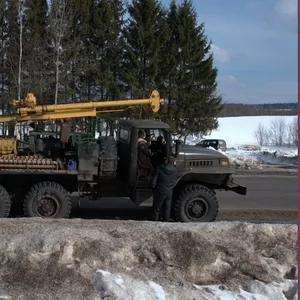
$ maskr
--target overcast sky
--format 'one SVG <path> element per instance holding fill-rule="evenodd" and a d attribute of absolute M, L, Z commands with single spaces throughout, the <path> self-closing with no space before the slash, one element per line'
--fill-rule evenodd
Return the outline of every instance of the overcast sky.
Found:
<path fill-rule="evenodd" d="M 199 17 L 199 22 L 204 22 L 208 38 L 212 40 L 215 63 L 219 70 L 219 88 L 225 102 L 248 103 L 297 102 L 297 0 L 193 0 Z M 170 1 L 164 0 L 165 5 Z"/>

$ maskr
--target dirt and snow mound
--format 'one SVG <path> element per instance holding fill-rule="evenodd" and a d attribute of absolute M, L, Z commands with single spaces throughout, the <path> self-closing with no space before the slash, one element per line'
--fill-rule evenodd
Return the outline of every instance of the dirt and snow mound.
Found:
<path fill-rule="evenodd" d="M 8 219 L 0 221 L 2 241 L 0 245 L 0 295 L 6 295 L 12 299 L 85 299 L 107 299 L 203 299 L 221 299 L 217 294 L 241 293 L 241 288 L 246 293 L 261 290 L 261 295 L 266 295 L 267 284 L 269 284 L 268 294 L 275 287 L 283 296 L 276 299 L 293 299 L 296 287 L 297 225 L 255 224 L 223 222 L 196 224 L 159 223 L 126 221 L 86 220 L 75 219 L 71 220 Z M 271 299 L 262 297 L 252 299 Z M 140 291 L 139 295 L 132 291 Z"/>
<path fill-rule="evenodd" d="M 228 157 L 229 160 L 232 167 L 236 169 L 249 170 L 263 170 L 269 166 L 288 167 L 293 168 L 297 167 L 298 163 L 298 151 L 296 150 L 290 149 L 287 151 L 283 149 L 276 149 L 264 148 L 257 146 L 245 145 L 243 146 L 239 146 L 235 148 L 231 148 L 224 152 L 220 150 L 216 150 L 212 147 L 207 148 L 213 150 L 220 152 Z"/>

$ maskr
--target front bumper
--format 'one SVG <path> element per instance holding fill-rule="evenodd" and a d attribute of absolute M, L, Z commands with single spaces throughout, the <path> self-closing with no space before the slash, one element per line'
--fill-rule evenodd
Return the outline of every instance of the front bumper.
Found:
<path fill-rule="evenodd" d="M 230 176 L 224 188 L 225 188 L 226 191 L 232 191 L 241 195 L 246 195 L 247 193 L 247 188 L 241 185 L 234 183 L 233 178 L 234 177 Z"/>

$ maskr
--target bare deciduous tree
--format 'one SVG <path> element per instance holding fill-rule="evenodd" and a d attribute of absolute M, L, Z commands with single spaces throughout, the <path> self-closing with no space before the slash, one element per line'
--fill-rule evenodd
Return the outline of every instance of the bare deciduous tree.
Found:
<path fill-rule="evenodd" d="M 278 119 L 274 119 L 271 123 L 270 128 L 270 132 L 272 143 L 273 145 L 278 146 L 283 146 L 285 142 L 286 136 L 286 124 L 284 119 L 282 118 Z"/>
<path fill-rule="evenodd" d="M 54 101 L 56 105 L 58 102 L 58 96 L 60 84 L 60 79 L 61 69 L 63 62 L 62 63 L 61 58 L 63 51 L 63 45 L 62 41 L 66 37 L 70 24 L 68 24 L 68 20 L 67 16 L 71 8 L 67 0 L 52 0 L 50 3 L 50 13 L 51 17 L 50 22 L 50 33 L 52 42 L 52 46 L 55 53 L 54 57 L 55 71 L 55 92 Z"/>
<path fill-rule="evenodd" d="M 253 134 L 257 142 L 261 146 L 265 146 L 269 144 L 276 146 L 282 146 L 286 145 L 291 146 L 298 146 L 298 118 L 296 117 L 290 124 L 286 124 L 285 120 L 282 118 L 274 118 L 271 123 L 269 127 L 267 127 L 260 123 L 256 129 Z"/>
<path fill-rule="evenodd" d="M 293 121 L 288 125 L 287 132 L 287 144 L 290 146 L 294 146 L 298 147 L 298 119 L 296 116 Z"/>
<path fill-rule="evenodd" d="M 18 9 L 19 27 L 19 53 L 18 72 L 18 100 L 22 99 L 21 98 L 21 82 L 22 64 L 23 46 L 23 15 L 24 5 L 23 0 L 19 0 L 18 3 Z"/>
<path fill-rule="evenodd" d="M 255 137 L 257 141 L 260 146 L 264 146 L 268 144 L 270 141 L 270 131 L 260 123 L 257 128 L 254 132 L 254 137 Z"/>
<path fill-rule="evenodd" d="M 54 100 L 55 104 L 59 103 L 63 97 L 65 102 L 69 97 L 69 93 L 71 82 L 74 86 L 74 80 L 75 65 L 78 64 L 78 54 L 82 46 L 77 30 L 74 27 L 76 23 L 76 17 L 78 7 L 71 4 L 74 2 L 67 0 L 51 0 L 49 3 L 50 10 L 49 27 L 48 31 L 51 51 L 51 56 L 50 60 L 53 64 L 54 70 L 54 84 L 55 88 L 54 95 Z"/>

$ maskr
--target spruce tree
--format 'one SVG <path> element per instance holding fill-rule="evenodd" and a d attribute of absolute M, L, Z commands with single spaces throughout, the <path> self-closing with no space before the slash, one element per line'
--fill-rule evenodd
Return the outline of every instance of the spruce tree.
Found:
<path fill-rule="evenodd" d="M 217 117 L 222 108 L 222 98 L 217 92 L 217 69 L 213 66 L 214 61 L 213 56 L 210 52 L 210 42 L 208 42 L 203 23 L 197 24 L 197 16 L 191 0 L 184 0 L 177 8 L 175 2 L 171 2 L 168 24 L 172 39 L 170 41 L 172 46 L 167 47 L 173 51 L 170 51 L 170 57 L 175 62 L 173 66 L 169 63 L 169 74 L 172 74 L 172 85 L 170 85 L 170 99 L 172 110 L 168 110 L 168 119 L 171 120 L 176 131 L 185 137 L 189 134 L 196 133 L 200 133 L 205 134 L 214 129 L 218 126 Z"/>
<path fill-rule="evenodd" d="M 75 74 L 78 74 L 78 82 L 77 87 L 79 87 L 80 98 L 86 98 L 89 100 L 107 100 L 119 98 L 121 93 L 120 86 L 120 65 L 121 55 L 120 34 L 123 23 L 123 16 L 124 12 L 122 0 L 102 0 L 98 1 L 94 0 L 83 1 L 75 0 L 78 4 L 78 12 L 74 21 L 76 22 L 81 45 L 79 56 L 76 62 Z"/>
<path fill-rule="evenodd" d="M 33 92 L 37 97 L 39 103 L 49 102 L 48 95 L 50 88 L 49 84 L 47 79 L 49 71 L 47 68 L 47 61 L 48 57 L 47 52 L 47 41 L 46 37 L 47 25 L 47 15 L 48 9 L 47 0 L 27 0 L 24 2 L 25 8 L 24 37 L 24 46 L 23 65 L 26 76 L 23 80 L 24 89 L 29 92 Z"/>
<path fill-rule="evenodd" d="M 5 62 L 7 74 L 7 83 L 8 95 L 9 99 L 15 99 L 17 96 L 17 84 L 18 70 L 19 48 L 19 29 L 18 12 L 17 1 L 8 1 L 6 5 L 5 16 L 5 20 L 7 28 L 6 58 Z"/>
<path fill-rule="evenodd" d="M 72 32 L 71 34 L 73 39 L 78 39 L 78 45 L 81 45 L 77 48 L 78 54 L 73 56 L 73 59 L 70 65 L 70 71 L 71 75 L 70 82 L 70 86 L 72 93 L 72 101 L 94 100 L 95 92 L 96 69 L 95 60 L 95 33 L 98 29 L 98 23 L 96 7 L 97 7 L 97 1 L 93 0 L 82 1 L 80 0 L 73 0 L 74 17 L 72 20 Z"/>
<path fill-rule="evenodd" d="M 119 99 L 124 97 L 124 83 L 122 80 L 122 53 L 124 46 L 124 40 L 122 35 L 122 31 L 124 27 L 125 23 L 124 16 L 126 12 L 125 8 L 125 2 L 122 0 L 112 0 L 111 3 L 112 18 L 109 25 L 110 28 L 108 38 L 109 36 L 108 43 L 109 46 L 106 59 L 110 62 L 110 80 L 108 85 L 108 89 L 109 99 L 112 100 Z"/>
<path fill-rule="evenodd" d="M 98 79 L 101 86 L 101 99 L 106 100 L 111 100 L 120 98 L 122 93 L 121 74 L 121 69 L 122 41 L 121 33 L 124 23 L 123 17 L 125 12 L 124 8 L 124 2 L 121 0 L 103 0 L 99 2 L 98 10 L 101 23 L 101 29 L 98 33 L 98 37 L 96 45 L 98 54 L 99 52 L 99 70 Z"/>
<path fill-rule="evenodd" d="M 148 97 L 152 89 L 157 88 L 156 78 L 158 74 L 164 66 L 160 64 L 159 55 L 160 45 L 164 36 L 164 18 L 165 12 L 160 2 L 156 0 L 133 0 L 131 4 L 128 8 L 129 20 L 124 33 L 125 41 L 126 41 L 124 57 L 125 61 L 124 76 L 128 91 L 132 97 Z"/>
<path fill-rule="evenodd" d="M 173 117 L 174 113 L 176 109 L 176 104 L 174 100 L 176 99 L 177 88 L 178 66 L 179 62 L 178 49 L 179 49 L 178 42 L 178 7 L 175 0 L 171 0 L 165 21 L 165 25 L 164 40 L 162 40 L 160 45 L 159 60 L 159 64 L 162 66 L 158 75 L 156 79 L 158 88 L 161 96 L 165 99 L 165 105 L 161 107 L 159 114 L 160 118 L 169 123 L 169 124 L 173 130 L 176 130 L 176 124 Z"/>

